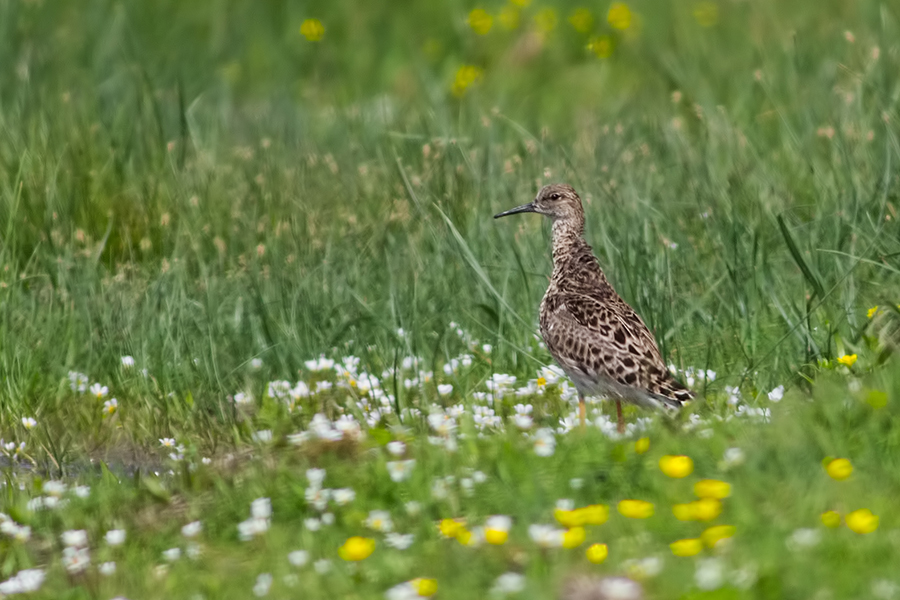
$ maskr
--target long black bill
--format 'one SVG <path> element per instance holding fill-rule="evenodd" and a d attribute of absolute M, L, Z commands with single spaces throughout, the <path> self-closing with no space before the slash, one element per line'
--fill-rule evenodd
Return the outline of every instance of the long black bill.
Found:
<path fill-rule="evenodd" d="M 494 219 L 506 216 L 521 213 L 532 212 L 536 212 L 535 208 L 533 203 L 529 203 L 506 211 L 495 215 L 494 214 Z"/>

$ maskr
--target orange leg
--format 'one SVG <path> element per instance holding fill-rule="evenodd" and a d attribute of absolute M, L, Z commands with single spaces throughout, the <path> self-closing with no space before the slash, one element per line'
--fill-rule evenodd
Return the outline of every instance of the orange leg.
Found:
<path fill-rule="evenodd" d="M 625 423 L 622 410 L 621 402 L 620 400 L 616 400 L 617 415 L 618 421 L 617 425 L 617 429 L 620 434 L 625 432 Z"/>
<path fill-rule="evenodd" d="M 586 425 L 586 407 L 585 400 L 583 395 L 579 394 L 579 414 L 580 424 L 583 431 Z"/>

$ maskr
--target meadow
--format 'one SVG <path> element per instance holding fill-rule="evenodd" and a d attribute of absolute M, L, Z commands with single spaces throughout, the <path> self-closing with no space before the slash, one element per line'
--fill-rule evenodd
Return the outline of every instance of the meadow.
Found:
<path fill-rule="evenodd" d="M 398 2 L 0 0 L 0 597 L 128 599 L 179 598 L 595 599 L 900 598 L 900 427 L 900 175 L 900 8 L 873 0 L 572 2 L 533 0 Z M 616 433 L 614 408 L 591 398 L 587 427 L 577 424 L 575 391 L 555 365 L 538 336 L 537 308 L 551 269 L 548 224 L 530 214 L 494 222 L 492 214 L 530 201 L 541 184 L 570 182 L 585 200 L 587 237 L 613 285 L 654 332 L 671 369 L 697 393 L 697 400 L 676 415 L 626 409 L 626 434 Z"/>

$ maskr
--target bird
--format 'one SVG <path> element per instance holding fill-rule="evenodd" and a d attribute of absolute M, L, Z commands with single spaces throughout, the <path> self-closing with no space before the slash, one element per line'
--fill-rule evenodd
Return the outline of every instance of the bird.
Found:
<path fill-rule="evenodd" d="M 693 393 L 672 376 L 663 359 L 653 335 L 638 314 L 616 292 L 606 277 L 584 236 L 585 215 L 581 199 L 573 187 L 567 184 L 555 183 L 543 187 L 531 202 L 494 215 L 495 219 L 521 213 L 538 213 L 552 220 L 552 247 L 553 269 L 548 288 L 540 304 L 539 319 L 541 335 L 550 354 L 574 384 L 579 396 L 579 416 L 582 428 L 585 423 L 585 396 L 597 395 L 616 400 L 618 433 L 625 432 L 622 401 L 647 408 L 681 408 L 693 398 Z"/>

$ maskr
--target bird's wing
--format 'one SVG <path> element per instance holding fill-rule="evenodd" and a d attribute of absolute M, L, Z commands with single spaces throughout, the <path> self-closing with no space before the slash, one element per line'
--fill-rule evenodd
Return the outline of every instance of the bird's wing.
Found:
<path fill-rule="evenodd" d="M 691 393 L 673 378 L 666 367 L 652 335 L 640 318 L 626 303 L 613 293 L 602 301 L 587 295 L 575 293 L 555 294 L 548 306 L 541 324 L 546 333 L 548 347 L 559 361 L 588 375 L 600 375 L 628 388 L 649 392 L 650 397 L 669 405 L 679 406 L 691 398 Z"/>

